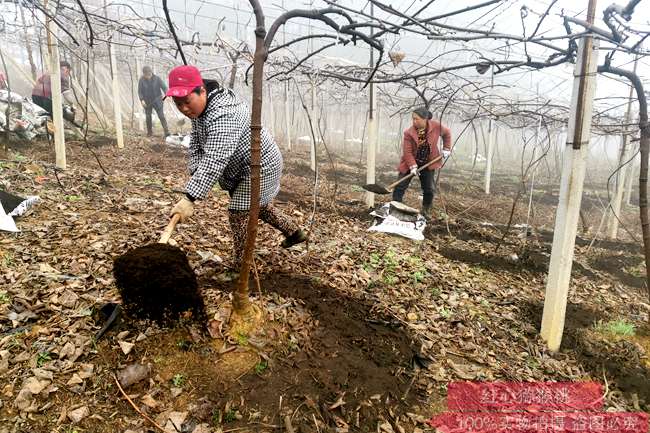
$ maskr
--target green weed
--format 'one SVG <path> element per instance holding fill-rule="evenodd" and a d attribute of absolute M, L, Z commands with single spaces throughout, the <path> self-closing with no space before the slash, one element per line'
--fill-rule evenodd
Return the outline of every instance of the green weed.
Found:
<path fill-rule="evenodd" d="M 39 352 L 37 358 L 37 367 L 39 368 L 43 366 L 44 364 L 52 359 L 50 353 L 46 351 L 42 352 Z"/>
<path fill-rule="evenodd" d="M 380 276 L 377 280 L 387 285 L 393 285 L 399 283 L 400 281 L 405 282 L 409 281 L 415 284 L 423 282 L 429 275 L 425 267 L 424 261 L 420 257 L 414 256 L 400 256 L 394 249 L 389 249 L 384 253 L 371 253 L 366 262 L 362 265 L 365 271 Z M 368 288 L 373 288 L 378 281 L 369 281 Z"/>
<path fill-rule="evenodd" d="M 394 275 L 390 273 L 386 274 L 385 274 L 383 278 L 384 283 L 388 285 L 394 285 L 398 280 L 398 278 Z"/>
<path fill-rule="evenodd" d="M 642 262 L 635 266 L 631 266 L 624 269 L 628 273 L 635 277 L 640 278 L 644 278 L 646 274 L 645 269 L 644 263 Z"/>
<path fill-rule="evenodd" d="M 232 422 L 236 420 L 237 419 L 236 412 L 234 409 L 231 409 L 225 413 L 223 417 L 223 422 L 226 423 Z"/>
<path fill-rule="evenodd" d="M 9 252 L 4 252 L 3 255 L 2 259 L 5 266 L 8 267 L 12 267 L 14 263 L 14 257 L 13 253 Z"/>
<path fill-rule="evenodd" d="M 224 413 L 219 409 L 214 409 L 212 413 L 211 419 L 213 427 L 218 428 L 221 424 L 226 423 L 234 422 L 237 418 L 237 414 L 236 410 L 232 409 L 229 410 Z"/>
<path fill-rule="evenodd" d="M 425 279 L 427 275 L 426 272 L 418 270 L 413 273 L 413 279 L 416 284 L 421 282 Z"/>
<path fill-rule="evenodd" d="M 175 374 L 171 380 L 172 384 L 176 387 L 180 387 L 184 384 L 186 379 L 185 378 L 182 374 Z"/>
<path fill-rule="evenodd" d="M 248 345 L 248 336 L 244 334 L 238 333 L 236 336 L 237 345 L 244 346 Z"/>
<path fill-rule="evenodd" d="M 635 326 L 628 322 L 623 319 L 618 320 L 611 321 L 604 323 L 600 321 L 594 325 L 595 330 L 602 333 L 606 333 L 615 335 L 620 336 L 635 336 Z"/>
<path fill-rule="evenodd" d="M 0 291 L 0 304 L 5 304 L 10 302 L 11 300 L 11 298 L 9 294 L 5 291 Z"/>
<path fill-rule="evenodd" d="M 268 362 L 264 361 L 259 361 L 255 366 L 255 373 L 259 375 L 263 373 L 268 367 Z"/>
<path fill-rule="evenodd" d="M 192 342 L 188 340 L 182 339 L 183 340 L 179 340 L 176 345 L 177 345 L 178 348 L 184 351 L 188 351 L 190 350 L 192 346 Z"/>

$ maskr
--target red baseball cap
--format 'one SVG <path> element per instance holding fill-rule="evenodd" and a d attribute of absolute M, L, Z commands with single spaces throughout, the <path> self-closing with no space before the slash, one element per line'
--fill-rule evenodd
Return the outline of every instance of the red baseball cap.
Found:
<path fill-rule="evenodd" d="M 195 66 L 187 65 L 179 66 L 171 70 L 168 77 L 169 88 L 165 96 L 178 97 L 184 97 L 191 93 L 195 88 L 203 85 L 203 80 L 199 71 Z"/>

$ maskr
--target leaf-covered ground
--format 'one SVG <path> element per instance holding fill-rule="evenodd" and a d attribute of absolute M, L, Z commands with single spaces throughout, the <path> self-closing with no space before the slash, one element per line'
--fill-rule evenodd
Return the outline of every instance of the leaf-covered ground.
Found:
<path fill-rule="evenodd" d="M 124 318 L 97 342 L 93 337 L 103 322 L 98 311 L 106 302 L 120 302 L 112 275 L 112 259 L 133 247 L 155 242 L 185 181 L 184 154 L 153 141 L 131 139 L 123 152 L 106 145 L 93 148 L 108 175 L 101 170 L 95 157 L 78 143 L 69 144 L 69 170 L 55 173 L 47 144 L 14 147 L 0 163 L 1 186 L 17 195 L 39 195 L 43 201 L 18 221 L 21 234 L 0 233 L 0 432 L 146 432 L 158 429 L 135 411 L 119 391 L 114 377 L 139 364 L 143 379 L 124 389 L 139 410 L 170 432 L 278 431 L 289 427 L 301 432 L 350 431 L 417 432 L 429 429 L 424 421 L 445 408 L 446 385 L 453 380 L 596 380 L 607 384 L 606 407 L 621 410 L 650 410 L 650 342 L 645 324 L 650 311 L 643 285 L 644 268 L 639 243 L 578 240 L 562 351 L 550 354 L 538 337 L 558 187 L 540 185 L 534 201 L 533 232 L 526 238 L 518 228 L 503 236 L 518 184 L 514 176 L 497 177 L 493 195 L 486 199 L 468 171 L 446 170 L 441 177 L 441 192 L 436 199 L 437 218 L 427 228 L 425 241 L 419 243 L 366 231 L 371 222 L 357 186 L 363 179 L 359 166 L 338 159 L 336 172 L 323 162 L 313 222 L 313 177 L 301 153 L 288 156 L 278 205 L 312 231 L 309 244 L 288 250 L 279 248 L 281 235 L 262 224 L 255 253 L 260 282 L 251 281 L 251 292 L 266 311 L 266 324 L 256 335 L 228 337 L 215 328 L 211 339 L 202 323 L 181 323 L 171 330 Z M 190 223 L 180 225 L 174 237 L 196 271 L 211 317 L 225 323 L 231 286 L 223 277 L 231 246 L 226 213 L 227 194 L 216 189 L 212 197 L 199 205 Z M 599 226 L 598 196 L 585 197 L 585 225 Z M 526 222 L 527 198 L 515 210 L 514 223 Z M 622 219 L 633 231 L 637 217 L 631 210 Z M 417 204 L 417 187 L 410 188 L 408 202 Z M 393 167 L 385 166 L 381 180 L 389 182 Z"/>

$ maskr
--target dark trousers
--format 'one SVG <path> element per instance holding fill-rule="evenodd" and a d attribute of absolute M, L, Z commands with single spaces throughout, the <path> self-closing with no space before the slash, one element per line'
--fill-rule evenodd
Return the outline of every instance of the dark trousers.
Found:
<path fill-rule="evenodd" d="M 238 211 L 228 210 L 229 221 L 233 237 L 233 246 L 232 265 L 233 269 L 239 271 L 242 259 L 246 239 L 249 211 Z M 259 218 L 276 229 L 282 232 L 285 237 L 289 237 L 299 229 L 298 225 L 288 216 L 278 208 L 271 204 L 260 206 L 259 214 Z"/>
<path fill-rule="evenodd" d="M 152 133 L 152 110 L 155 110 L 158 117 L 164 130 L 165 135 L 169 135 L 169 131 L 164 113 L 163 101 L 159 99 L 153 102 L 147 102 L 145 109 L 147 131 L 150 136 Z"/>
<path fill-rule="evenodd" d="M 434 184 L 434 178 L 435 170 L 430 170 L 424 169 L 419 175 L 421 186 L 423 193 L 423 201 L 422 206 L 426 209 L 430 208 L 433 202 L 435 189 Z M 399 202 L 403 202 L 403 197 L 412 179 L 410 178 L 397 185 L 393 191 L 392 199 Z M 408 175 L 409 171 L 405 173 L 399 173 L 398 180 Z"/>
<path fill-rule="evenodd" d="M 50 98 L 45 97 L 37 95 L 32 95 L 32 100 L 34 103 L 42 108 L 46 111 L 51 118 L 52 114 L 52 99 Z"/>

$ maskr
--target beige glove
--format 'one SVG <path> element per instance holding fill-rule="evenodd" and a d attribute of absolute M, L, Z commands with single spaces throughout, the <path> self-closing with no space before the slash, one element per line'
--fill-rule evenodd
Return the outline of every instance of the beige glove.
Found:
<path fill-rule="evenodd" d="M 184 197 L 174 206 L 170 213 L 170 217 L 176 214 L 180 214 L 180 222 L 183 222 L 188 219 L 193 215 L 194 209 L 194 203 L 188 199 Z"/>

